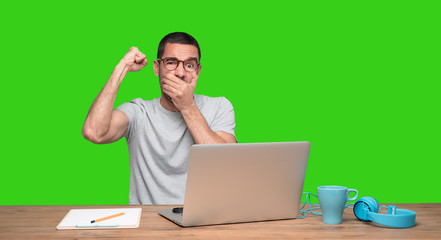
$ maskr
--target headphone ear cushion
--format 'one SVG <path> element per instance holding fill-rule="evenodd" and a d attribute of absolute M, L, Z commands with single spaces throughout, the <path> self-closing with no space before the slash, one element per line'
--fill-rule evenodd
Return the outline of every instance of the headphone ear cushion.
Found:
<path fill-rule="evenodd" d="M 354 215 L 360 220 L 365 221 L 371 221 L 370 216 L 369 218 L 368 212 L 372 212 L 377 213 L 379 210 L 379 205 L 378 201 L 374 198 L 370 197 L 364 197 L 356 201 L 353 208 Z"/>

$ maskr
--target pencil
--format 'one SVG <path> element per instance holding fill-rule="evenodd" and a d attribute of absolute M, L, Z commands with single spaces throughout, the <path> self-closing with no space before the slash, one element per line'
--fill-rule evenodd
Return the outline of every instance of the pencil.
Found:
<path fill-rule="evenodd" d="M 102 221 L 106 220 L 120 216 L 124 215 L 126 213 L 122 212 L 120 213 L 109 216 L 94 220 L 91 221 L 91 223 L 99 222 Z"/>

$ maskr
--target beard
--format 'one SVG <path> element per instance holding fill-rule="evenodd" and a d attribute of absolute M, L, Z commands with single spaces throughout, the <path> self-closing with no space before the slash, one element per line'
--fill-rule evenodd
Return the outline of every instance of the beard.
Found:
<path fill-rule="evenodd" d="M 166 93 L 162 92 L 164 97 L 165 97 L 166 100 L 172 103 L 173 103 L 172 98 L 168 95 Z"/>

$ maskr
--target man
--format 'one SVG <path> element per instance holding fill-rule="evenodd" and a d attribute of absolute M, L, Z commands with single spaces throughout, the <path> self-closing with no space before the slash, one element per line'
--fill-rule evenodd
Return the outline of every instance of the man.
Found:
<path fill-rule="evenodd" d="M 147 64 L 146 56 L 133 46 L 115 68 L 107 82 L 91 106 L 83 128 L 83 136 L 90 141 L 98 144 L 115 142 L 124 136 L 128 144 L 131 173 L 130 181 L 129 204 L 183 204 L 184 198 L 189 150 L 192 144 L 237 143 L 234 133 L 235 123 L 234 112 L 231 103 L 224 97 L 213 98 L 194 94 L 195 89 L 201 69 L 200 60 L 201 56 L 198 42 L 191 36 L 183 32 L 170 33 L 162 39 L 158 48 L 158 59 L 153 61 L 154 74 L 159 77 L 161 92 L 160 98 L 149 100 L 135 99 L 128 103 L 123 104 L 113 111 L 113 105 L 119 86 L 127 73 L 142 70 Z"/>

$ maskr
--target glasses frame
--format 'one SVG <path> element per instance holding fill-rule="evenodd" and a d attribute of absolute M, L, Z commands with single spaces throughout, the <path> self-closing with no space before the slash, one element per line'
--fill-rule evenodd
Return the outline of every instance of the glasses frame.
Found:
<path fill-rule="evenodd" d="M 172 58 L 173 59 L 179 62 L 177 63 L 176 67 L 172 70 L 168 69 L 165 64 L 164 62 L 164 66 L 167 70 L 172 71 L 176 70 L 179 66 L 180 62 L 182 62 L 183 67 L 185 71 L 190 72 L 194 72 L 198 69 L 197 68 L 200 64 L 201 63 L 196 60 L 197 65 L 194 71 L 188 71 L 186 67 L 185 66 L 184 62 L 187 61 L 192 60 L 194 59 L 181 60 L 175 59 L 177 58 Z M 157 61 L 162 62 L 160 61 L 165 62 L 165 60 L 170 59 L 171 58 L 163 58 L 164 59 L 157 59 Z"/>

